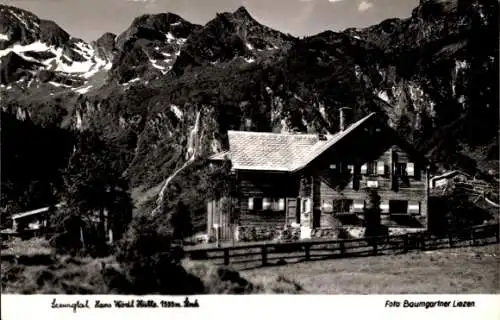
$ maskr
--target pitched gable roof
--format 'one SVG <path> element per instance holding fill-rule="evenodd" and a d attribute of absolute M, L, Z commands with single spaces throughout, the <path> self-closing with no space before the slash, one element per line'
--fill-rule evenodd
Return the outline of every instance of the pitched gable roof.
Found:
<path fill-rule="evenodd" d="M 239 170 L 283 171 L 288 172 L 299 170 L 305 166 L 348 134 L 372 117 L 376 113 L 372 113 L 367 116 L 354 123 L 344 130 L 333 135 L 329 135 L 325 136 L 325 140 L 320 140 L 317 134 L 289 134 L 240 131 L 228 131 L 228 135 L 230 148 L 230 155 L 233 168 Z M 213 156 L 214 160 L 220 157 L 219 154 Z"/>
<path fill-rule="evenodd" d="M 327 142 L 319 139 L 318 135 L 312 134 L 286 134 L 238 131 L 228 131 L 228 135 L 230 148 L 232 165 L 234 169 L 245 170 L 289 171 L 293 170 L 307 155 L 313 147 L 319 144 L 321 145 Z"/>
<path fill-rule="evenodd" d="M 11 219 L 15 220 L 29 216 L 36 215 L 40 213 L 47 212 L 49 211 L 50 207 L 45 207 L 41 208 L 20 213 L 12 214 Z M 56 208 L 59 208 L 64 205 L 64 203 L 60 203 L 55 205 Z"/>
<path fill-rule="evenodd" d="M 343 131 L 341 131 L 334 135 L 333 138 L 328 141 L 325 144 L 316 146 L 316 148 L 310 152 L 308 156 L 303 160 L 301 164 L 294 168 L 293 171 L 297 171 L 303 168 L 308 164 L 315 159 L 350 133 L 376 114 L 373 112 L 363 118 L 352 124 L 347 128 Z"/>

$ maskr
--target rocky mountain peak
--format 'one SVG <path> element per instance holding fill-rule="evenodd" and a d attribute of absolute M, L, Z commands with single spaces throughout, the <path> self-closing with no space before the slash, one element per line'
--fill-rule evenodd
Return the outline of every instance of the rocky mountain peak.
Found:
<path fill-rule="evenodd" d="M 191 32 L 199 26 L 191 23 L 172 13 L 160 13 L 158 14 L 145 14 L 135 19 L 127 30 L 126 30 L 117 37 L 116 42 L 117 47 L 123 51 L 125 44 L 141 39 L 152 41 L 157 40 L 161 41 L 167 38 L 187 38 Z"/>
<path fill-rule="evenodd" d="M 40 20 L 40 27 L 39 40 L 49 45 L 57 46 L 61 46 L 65 44 L 71 38 L 69 34 L 64 30 L 57 25 L 54 21 L 46 20 Z"/>
<path fill-rule="evenodd" d="M 254 20 L 253 18 L 248 11 L 244 6 L 240 6 L 237 10 L 232 13 L 234 14 L 232 14 L 234 18 L 244 20 Z"/>
<path fill-rule="evenodd" d="M 40 31 L 40 19 L 30 12 L 14 7 L 5 5 L 0 5 L 0 51 L 15 43 L 24 44 L 28 44 L 38 39 Z"/>
<path fill-rule="evenodd" d="M 9 46 L 15 44 L 24 45 L 29 44 L 35 41 L 40 41 L 48 45 L 58 46 L 62 46 L 70 39 L 70 35 L 60 27 L 53 21 L 41 19 L 29 12 L 15 7 L 0 5 L 0 49 L 5 49 Z"/>
<path fill-rule="evenodd" d="M 112 62 L 118 51 L 115 46 L 116 35 L 110 32 L 106 32 L 100 37 L 96 40 L 91 43 L 95 51 L 97 56 L 101 59 L 107 61 Z"/>

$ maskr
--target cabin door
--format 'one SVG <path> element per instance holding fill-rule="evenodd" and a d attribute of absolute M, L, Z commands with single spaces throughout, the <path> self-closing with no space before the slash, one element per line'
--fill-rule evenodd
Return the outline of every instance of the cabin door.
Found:
<path fill-rule="evenodd" d="M 287 225 L 291 225 L 293 223 L 300 223 L 300 206 L 297 204 L 299 203 L 297 198 L 286 198 L 286 223 Z"/>

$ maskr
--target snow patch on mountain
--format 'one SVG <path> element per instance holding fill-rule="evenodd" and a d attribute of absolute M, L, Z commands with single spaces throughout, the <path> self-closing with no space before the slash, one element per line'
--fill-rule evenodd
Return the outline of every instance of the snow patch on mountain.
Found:
<path fill-rule="evenodd" d="M 124 85 L 131 84 L 137 82 L 141 80 L 141 78 L 137 77 L 138 78 L 134 78 L 123 84 Z"/>
<path fill-rule="evenodd" d="M 48 83 L 56 87 L 64 87 L 69 88 L 72 87 L 65 84 L 62 84 L 57 82 L 51 81 L 48 82 Z"/>
<path fill-rule="evenodd" d="M 167 37 L 168 42 L 172 42 L 176 40 L 177 38 L 173 36 L 171 32 L 169 32 L 165 34 L 166 39 Z"/>
<path fill-rule="evenodd" d="M 26 21 L 25 14 L 22 10 L 20 13 L 21 13 L 21 16 L 20 16 L 15 12 L 12 10 L 10 10 L 10 14 L 14 17 L 29 30 L 32 31 L 34 31 L 33 30 Z M 35 26 L 39 27 L 38 26 L 38 22 L 34 22 Z"/>
<path fill-rule="evenodd" d="M 75 48 L 72 49 L 84 57 L 88 59 L 90 59 L 95 56 L 95 53 L 91 46 L 86 43 L 82 41 L 75 43 Z"/>
<path fill-rule="evenodd" d="M 87 93 L 93 86 L 94 85 L 88 85 L 86 86 L 72 90 L 75 91 L 76 93 L 83 94 Z"/>
<path fill-rule="evenodd" d="M 182 119 L 183 117 L 183 113 L 178 106 L 171 104 L 170 106 L 170 110 L 175 114 L 178 119 Z"/>
<path fill-rule="evenodd" d="M 72 74 L 76 74 L 88 79 L 101 70 L 110 70 L 112 66 L 110 62 L 97 58 L 93 49 L 89 45 L 82 41 L 76 43 L 72 49 L 79 54 L 86 60 L 82 61 L 74 61 L 65 54 L 63 48 L 59 47 L 50 46 L 39 40 L 26 45 L 15 44 L 9 48 L 0 51 L 0 58 L 12 52 L 18 55 L 27 61 L 41 63 L 47 68 L 47 70 Z M 46 59 L 40 58 L 37 59 L 28 55 L 28 52 L 46 53 L 50 53 L 52 57 Z"/>
<path fill-rule="evenodd" d="M 377 96 L 384 101 L 389 104 L 390 104 L 390 101 L 388 96 L 387 91 L 381 91 L 377 93 Z"/>
<path fill-rule="evenodd" d="M 159 65 L 156 60 L 150 59 L 150 61 L 153 67 L 156 69 L 161 70 L 159 71 L 163 74 L 166 74 L 170 68 Z"/>
<path fill-rule="evenodd" d="M 32 51 L 37 52 L 50 51 L 50 47 L 38 40 L 34 42 L 27 45 L 21 45 L 17 43 L 15 44 L 10 48 L 4 49 L 5 50 L 0 50 L 0 57 L 5 56 L 11 52 L 13 52 L 17 54 L 27 60 L 35 60 L 32 58 L 24 56 L 24 52 Z"/>

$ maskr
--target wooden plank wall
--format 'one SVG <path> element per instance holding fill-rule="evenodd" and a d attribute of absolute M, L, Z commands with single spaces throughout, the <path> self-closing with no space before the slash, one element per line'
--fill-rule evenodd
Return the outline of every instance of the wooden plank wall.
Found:
<path fill-rule="evenodd" d="M 267 210 L 265 211 L 249 210 L 248 205 L 248 198 L 253 197 L 257 197 L 282 198 L 286 200 L 287 197 L 297 197 L 298 191 L 298 180 L 295 176 L 285 173 L 242 172 L 238 174 L 239 188 L 239 194 L 235 196 L 238 200 L 237 206 L 239 213 L 236 219 L 239 225 L 246 226 L 258 226 L 283 227 L 286 222 L 286 215 L 285 210 L 281 211 L 275 211 Z"/>
<path fill-rule="evenodd" d="M 221 229 L 220 233 L 221 237 L 221 240 L 232 240 L 234 233 L 234 228 L 230 220 L 230 212 L 231 208 L 227 208 L 230 210 L 224 210 L 224 202 L 230 201 L 230 198 L 225 197 L 215 200 L 209 201 L 207 204 L 207 234 L 211 237 L 216 237 L 216 231 L 213 227 L 214 224 L 218 224 Z"/>
<path fill-rule="evenodd" d="M 329 201 L 342 199 L 363 200 L 368 200 L 368 193 L 366 189 L 366 182 L 377 180 L 380 188 L 376 189 L 382 200 L 399 200 L 416 201 L 420 202 L 421 210 L 420 216 L 423 218 L 427 216 L 428 201 L 427 188 L 428 188 L 426 170 L 419 165 L 415 169 L 420 171 L 418 175 L 419 179 L 409 177 L 409 187 L 400 186 L 397 190 L 393 190 L 392 180 L 394 177 L 394 167 L 396 161 L 407 162 L 412 162 L 406 153 L 397 146 L 390 146 L 376 161 L 384 161 L 385 165 L 385 175 L 382 176 L 378 175 L 371 176 L 365 175 L 359 175 L 351 176 L 350 181 L 345 187 L 334 183 L 328 178 L 329 170 L 325 169 L 320 171 L 321 181 L 319 189 L 320 197 L 318 201 L 320 206 L 323 200 Z M 331 213 L 321 212 L 321 221 L 327 225 L 322 224 L 321 227 L 330 227 L 328 220 L 333 224 L 338 224 L 335 220 L 330 218 Z M 353 189 L 353 180 L 359 178 L 359 189 Z M 359 173 L 359 166 L 356 166 L 354 172 Z"/>

